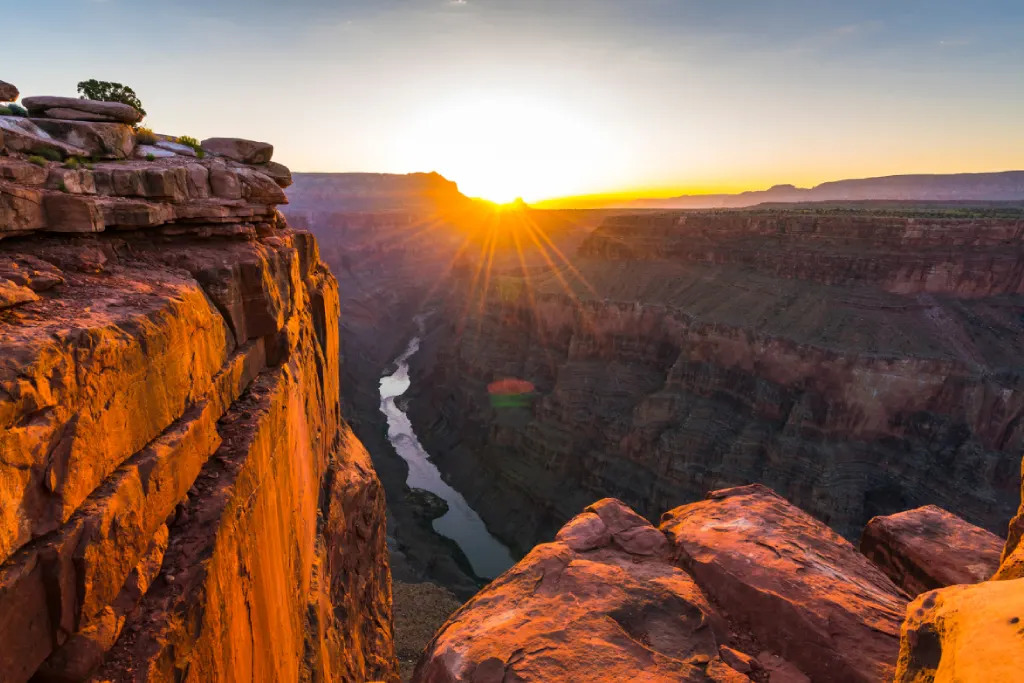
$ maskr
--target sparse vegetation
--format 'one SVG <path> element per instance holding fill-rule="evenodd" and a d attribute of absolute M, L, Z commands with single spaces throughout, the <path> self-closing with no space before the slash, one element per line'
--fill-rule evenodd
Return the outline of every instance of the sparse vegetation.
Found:
<path fill-rule="evenodd" d="M 79 168 L 80 162 L 76 157 L 70 157 L 64 164 L 64 168 L 70 169 L 74 170 Z"/>
<path fill-rule="evenodd" d="M 30 154 L 43 158 L 49 161 L 60 162 L 63 158 L 60 152 L 51 148 L 36 148 L 31 151 Z"/>
<path fill-rule="evenodd" d="M 148 153 L 146 156 L 146 160 L 151 162 L 156 160 L 156 156 L 152 153 Z"/>
<path fill-rule="evenodd" d="M 180 136 L 175 140 L 180 144 L 191 147 L 195 151 L 198 158 L 202 160 L 205 156 L 205 152 L 202 148 L 200 142 L 195 138 L 191 136 Z"/>
<path fill-rule="evenodd" d="M 58 185 L 58 190 L 64 193 L 68 193 L 69 191 L 64 181 L 65 180 L 61 180 Z"/>
<path fill-rule="evenodd" d="M 150 145 L 156 144 L 159 141 L 152 129 L 144 127 L 140 127 L 136 129 L 136 139 L 139 144 Z"/>
<path fill-rule="evenodd" d="M 10 110 L 11 115 L 22 117 L 28 117 L 28 111 L 23 107 L 17 104 L 11 103 L 4 106 Z"/>
<path fill-rule="evenodd" d="M 12 112 L 10 108 L 6 106 L 0 106 L 0 115 L 4 116 L 8 116 L 12 115 Z"/>
<path fill-rule="evenodd" d="M 37 155 L 32 155 L 27 158 L 29 162 L 41 167 L 46 167 L 48 161 L 44 157 Z"/>
<path fill-rule="evenodd" d="M 82 97 L 87 99 L 110 102 L 119 102 L 133 107 L 145 117 L 147 114 L 138 97 L 132 88 L 116 82 L 99 81 L 94 79 L 78 82 L 77 88 Z"/>

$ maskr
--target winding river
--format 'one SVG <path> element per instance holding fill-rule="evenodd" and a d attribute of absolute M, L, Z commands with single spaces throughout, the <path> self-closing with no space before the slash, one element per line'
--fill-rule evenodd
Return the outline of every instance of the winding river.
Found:
<path fill-rule="evenodd" d="M 388 420 L 388 438 L 398 454 L 408 463 L 409 469 L 407 483 L 410 488 L 424 489 L 444 499 L 449 507 L 448 513 L 433 521 L 433 528 L 440 534 L 454 541 L 461 549 L 469 561 L 475 574 L 482 578 L 493 579 L 513 565 L 514 561 L 508 549 L 490 534 L 480 517 L 469 505 L 461 494 L 446 483 L 418 439 L 407 415 L 396 403 L 396 399 L 407 391 L 411 384 L 408 361 L 420 348 L 420 336 L 412 339 L 404 352 L 394 360 L 396 371 L 380 380 L 381 410 Z M 424 317 L 418 316 L 416 320 L 422 335 Z"/>

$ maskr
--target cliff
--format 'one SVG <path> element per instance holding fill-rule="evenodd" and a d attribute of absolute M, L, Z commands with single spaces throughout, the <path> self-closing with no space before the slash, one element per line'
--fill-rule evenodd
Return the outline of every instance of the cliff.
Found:
<path fill-rule="evenodd" d="M 76 109 L 55 109 L 36 101 L 32 118 L 0 117 L 0 371 L 0 680 L 16 681 L 342 681 L 395 680 L 383 492 L 366 452 L 341 417 L 339 391 L 338 287 L 309 233 L 292 230 L 274 205 L 286 202 L 287 169 L 270 161 L 270 145 L 227 139 L 205 141 L 201 150 L 160 136 L 158 146 L 141 146 L 127 123 L 91 123 L 81 111 L 89 102 L 71 100 Z M 69 162 L 46 161 L 40 150 Z"/>
<path fill-rule="evenodd" d="M 718 488 L 763 482 L 848 538 L 856 538 L 870 517 L 933 503 L 1001 536 L 1018 500 L 1012 482 L 1024 441 L 1024 365 L 1019 340 L 1024 332 L 1024 222 L 1019 218 L 973 218 L 938 213 L 756 212 L 612 216 L 583 243 L 567 267 L 492 275 L 487 292 L 477 287 L 472 263 L 455 272 L 435 328 L 436 362 L 418 367 L 419 398 L 411 412 L 421 440 L 498 536 L 523 552 L 544 540 L 595 498 L 616 496 L 650 519 Z M 518 416 L 493 410 L 486 386 L 503 376 L 526 379 L 537 388 L 529 410 Z"/>

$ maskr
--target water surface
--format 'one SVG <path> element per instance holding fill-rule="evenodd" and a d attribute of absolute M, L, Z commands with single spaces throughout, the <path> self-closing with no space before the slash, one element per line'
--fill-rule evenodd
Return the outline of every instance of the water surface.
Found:
<path fill-rule="evenodd" d="M 461 494 L 446 483 L 417 438 L 408 416 L 396 405 L 396 399 L 410 388 L 408 360 L 419 350 L 420 340 L 418 336 L 412 339 L 404 352 L 395 359 L 396 371 L 380 380 L 381 410 L 387 419 L 389 439 L 398 454 L 408 463 L 409 469 L 407 483 L 410 488 L 426 489 L 448 502 L 449 512 L 433 521 L 433 527 L 439 533 L 455 542 L 467 557 L 475 574 L 482 578 L 493 579 L 515 563 L 511 554 L 505 546 L 490 534 L 480 517 L 469 505 Z M 421 335 L 423 330 L 423 318 L 417 317 Z"/>

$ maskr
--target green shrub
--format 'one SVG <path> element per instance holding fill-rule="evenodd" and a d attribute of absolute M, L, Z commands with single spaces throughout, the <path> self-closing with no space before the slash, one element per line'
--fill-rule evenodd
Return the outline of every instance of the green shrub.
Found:
<path fill-rule="evenodd" d="M 147 113 L 142 106 L 141 102 L 132 88 L 116 82 L 98 81 L 94 79 L 79 82 L 77 86 L 78 91 L 84 98 L 93 100 L 122 103 L 134 107 L 145 117 Z"/>
<path fill-rule="evenodd" d="M 153 153 L 149 153 L 145 156 L 146 160 L 151 162 L 155 161 L 156 157 Z"/>
<path fill-rule="evenodd" d="M 9 107 L 5 106 L 0 106 L 0 115 L 7 116 L 13 115 L 12 111 Z"/>
<path fill-rule="evenodd" d="M 36 155 L 32 155 L 27 158 L 29 162 L 41 167 L 46 167 L 47 163 L 47 159 L 41 156 Z"/>
<path fill-rule="evenodd" d="M 68 189 L 64 181 L 62 180 L 61 180 L 58 185 L 58 190 L 64 193 L 68 193 Z"/>
<path fill-rule="evenodd" d="M 139 144 L 151 145 L 156 144 L 159 140 L 155 134 L 151 129 L 144 127 L 140 127 L 136 129 L 136 139 Z"/>
<path fill-rule="evenodd" d="M 196 152 L 197 158 L 202 159 L 205 157 L 205 150 L 203 150 L 199 141 L 195 138 L 191 136 L 180 136 L 175 139 L 177 143 L 191 147 Z"/>
<path fill-rule="evenodd" d="M 31 151 L 30 154 L 42 157 L 49 161 L 60 162 L 63 158 L 62 154 L 53 148 L 36 148 Z"/>
<path fill-rule="evenodd" d="M 64 164 L 64 168 L 70 169 L 74 170 L 79 168 L 80 162 L 77 158 L 71 156 Z"/>
<path fill-rule="evenodd" d="M 25 108 L 17 104 L 11 103 L 6 105 L 6 106 L 10 111 L 12 115 L 22 117 L 28 117 L 29 113 Z"/>

